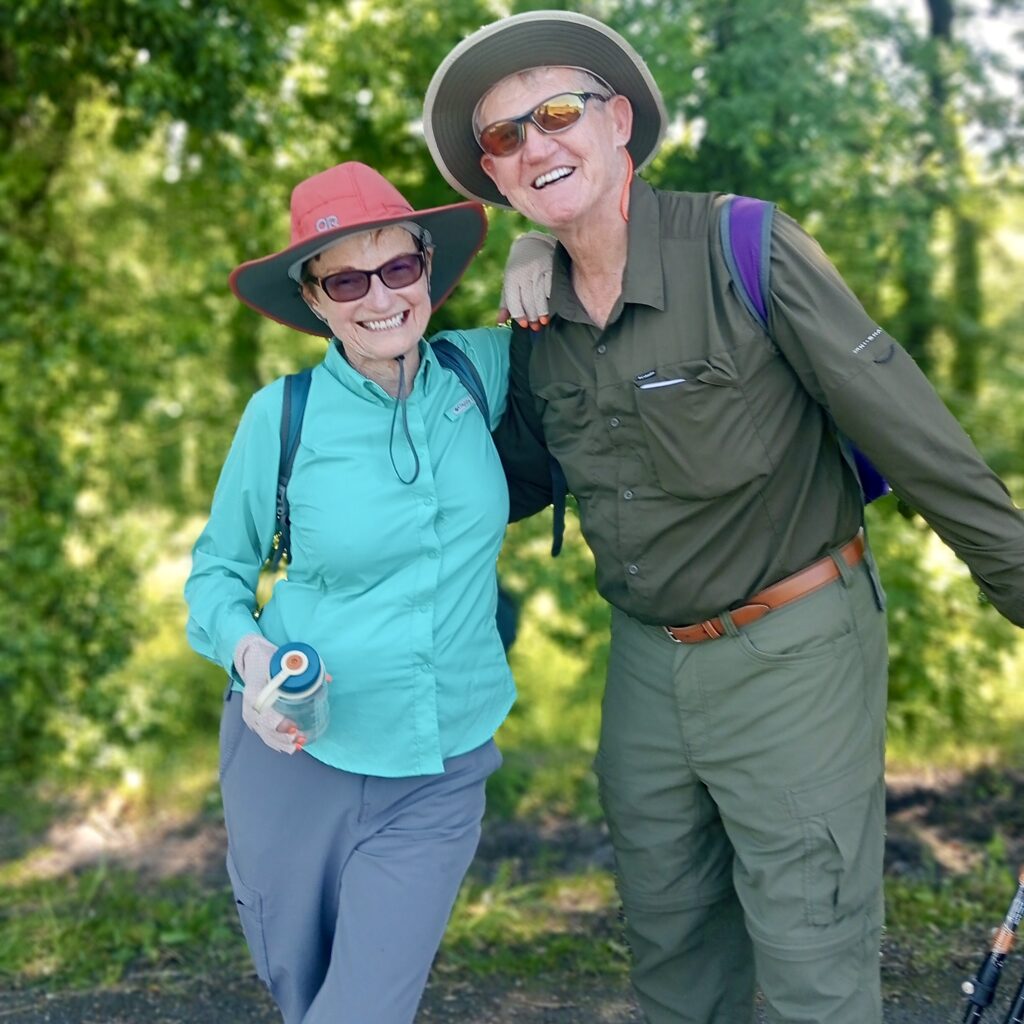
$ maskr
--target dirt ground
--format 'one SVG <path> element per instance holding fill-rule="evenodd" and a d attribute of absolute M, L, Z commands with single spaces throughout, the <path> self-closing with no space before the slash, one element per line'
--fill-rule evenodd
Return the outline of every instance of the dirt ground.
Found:
<path fill-rule="evenodd" d="M 984 769 L 966 776 L 954 773 L 907 777 L 891 776 L 888 782 L 888 827 L 886 869 L 889 874 L 931 878 L 977 866 L 997 829 L 1006 840 L 1011 864 L 1024 859 L 1024 774 Z M 142 973 L 128 976 L 118 988 L 93 991 L 0 990 L 0 1024 L 272 1024 L 281 1018 L 254 976 L 196 978 Z M 435 966 L 416 1024 L 630 1024 L 643 1021 L 625 979 L 562 974 L 521 981 L 494 976 L 476 977 L 445 963 L 443 952 Z M 62 852 L 47 868 L 52 871 L 74 870 L 103 857 L 157 877 L 188 870 L 222 886 L 224 835 L 216 819 L 144 839 L 95 820 L 80 823 L 59 838 Z M 557 820 L 541 825 L 493 822 L 486 830 L 472 873 L 485 880 L 501 865 L 518 881 L 536 877 L 537 872 L 578 872 L 590 865 L 607 869 L 612 859 L 603 827 Z M 977 947 L 941 971 L 921 969 L 913 949 L 899 947 L 887 940 L 881 955 L 886 1024 L 957 1024 L 964 1015 L 959 983 L 975 969 L 986 939 L 980 935 Z M 1017 957 L 1011 959 L 991 1020 L 1003 1020 L 1003 1006 L 1024 971 Z"/>

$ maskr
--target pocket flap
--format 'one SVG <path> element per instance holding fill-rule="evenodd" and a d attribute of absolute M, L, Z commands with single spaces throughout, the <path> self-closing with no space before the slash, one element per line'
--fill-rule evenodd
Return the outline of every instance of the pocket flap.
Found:
<path fill-rule="evenodd" d="M 800 819 L 821 815 L 859 797 L 877 783 L 883 774 L 883 767 L 877 760 L 867 760 L 858 763 L 838 774 L 806 786 L 786 789 L 786 803 L 791 816 Z"/>

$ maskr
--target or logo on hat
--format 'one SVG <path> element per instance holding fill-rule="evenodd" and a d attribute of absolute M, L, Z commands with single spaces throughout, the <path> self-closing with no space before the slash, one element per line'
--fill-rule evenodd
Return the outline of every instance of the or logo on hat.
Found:
<path fill-rule="evenodd" d="M 322 232 L 339 227 L 339 223 L 338 218 L 334 215 L 318 218 L 315 224 L 315 231 Z"/>

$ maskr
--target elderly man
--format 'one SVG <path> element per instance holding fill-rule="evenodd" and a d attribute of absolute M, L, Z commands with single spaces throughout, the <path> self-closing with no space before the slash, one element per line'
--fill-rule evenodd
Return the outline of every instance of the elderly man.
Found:
<path fill-rule="evenodd" d="M 502 19 L 457 45 L 435 74 L 424 105 L 426 138 L 441 173 L 462 194 L 523 213 L 557 237 L 549 325 L 540 337 L 515 332 L 509 412 L 498 438 L 513 475 L 527 475 L 542 443 L 557 458 L 578 501 L 584 534 L 596 557 L 598 588 L 612 605 L 612 641 L 596 772 L 614 846 L 639 1000 L 650 1023 L 750 1021 L 756 979 L 771 1021 L 867 1024 L 881 1020 L 878 949 L 882 918 L 886 653 L 884 597 L 864 535 L 862 490 L 840 432 L 855 442 L 968 565 L 993 604 L 1016 624 L 1024 624 L 1024 518 L 904 350 L 869 318 L 815 243 L 781 212 L 769 224 L 771 261 L 765 287 L 767 332 L 737 296 L 718 229 L 726 196 L 657 191 L 633 175 L 657 150 L 667 119 L 650 69 L 622 38 L 597 21 L 570 12 L 540 11 Z M 516 510 L 527 514 L 551 500 L 545 472 L 514 493 Z"/>

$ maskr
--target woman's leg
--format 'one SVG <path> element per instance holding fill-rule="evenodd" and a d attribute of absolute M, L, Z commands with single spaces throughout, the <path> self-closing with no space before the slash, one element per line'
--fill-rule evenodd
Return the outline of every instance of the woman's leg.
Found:
<path fill-rule="evenodd" d="M 486 779 L 500 764 L 500 755 L 492 741 L 477 749 L 446 761 L 444 774 L 410 779 L 368 778 L 361 817 L 362 838 L 344 867 L 329 970 L 303 1024 L 411 1024 L 461 882 L 476 850 L 484 808 Z"/>
<path fill-rule="evenodd" d="M 271 750 L 241 722 L 241 696 L 235 693 L 225 706 L 221 732 L 221 784 L 228 835 L 228 869 L 243 929 L 257 974 L 264 981 L 281 1010 L 286 1024 L 300 1024 L 328 973 L 337 912 L 340 877 L 361 835 L 359 817 L 366 778 L 327 766 L 303 752 L 291 756 Z"/>

